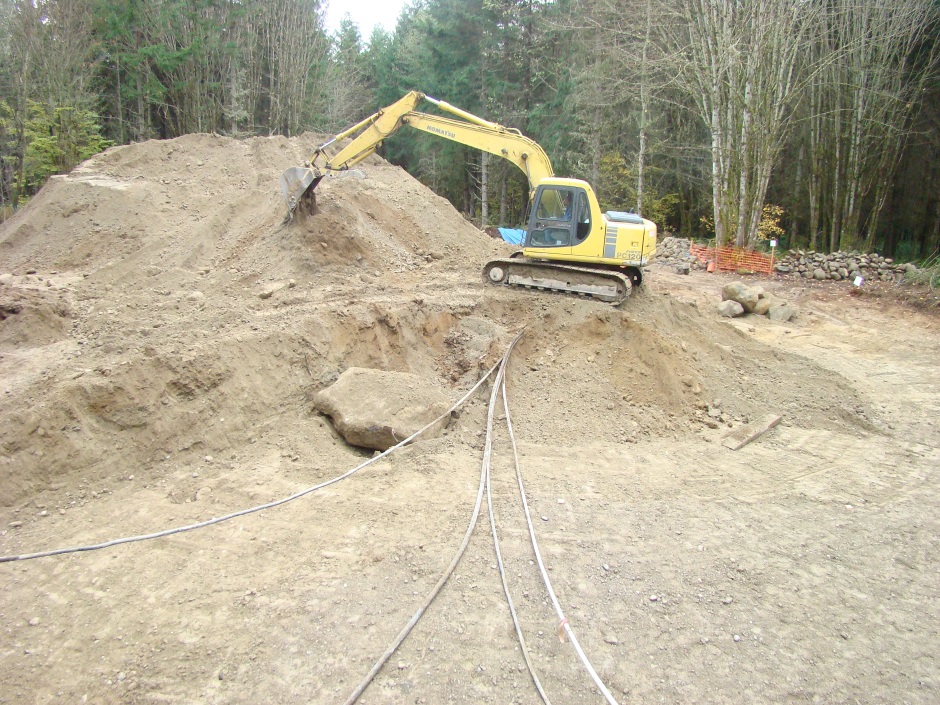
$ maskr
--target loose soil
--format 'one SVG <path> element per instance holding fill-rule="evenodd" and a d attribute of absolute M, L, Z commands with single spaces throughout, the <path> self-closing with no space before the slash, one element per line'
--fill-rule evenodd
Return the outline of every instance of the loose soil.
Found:
<path fill-rule="evenodd" d="M 848 287 L 767 279 L 759 283 L 800 306 L 800 315 L 785 325 L 754 317 L 721 321 L 714 310 L 725 277 L 651 267 L 645 286 L 619 307 L 565 296 L 483 285 L 482 264 L 511 251 L 464 220 L 447 203 L 399 169 L 373 157 L 362 174 L 325 180 L 318 189 L 319 215 L 286 225 L 276 177 L 308 156 L 316 136 L 244 140 L 197 135 L 112 149 L 51 183 L 0 230 L 0 553 L 8 555 L 97 542 L 196 522 L 292 494 L 354 467 L 371 455 L 344 443 L 310 401 L 350 366 L 414 372 L 455 400 L 500 358 L 512 337 L 526 329 L 507 370 L 508 395 L 527 494 L 555 590 L 593 666 L 621 703 L 934 703 L 940 701 L 938 570 L 940 566 L 940 335 L 937 316 L 877 297 L 850 296 Z M 435 439 L 415 443 L 337 484 L 278 508 L 164 539 L 0 566 L 0 703 L 343 703 L 434 585 L 462 540 L 478 490 L 487 394 L 483 392 Z M 455 575 L 361 700 L 365 703 L 538 703 L 511 627 L 485 515 Z M 521 512 L 504 418 L 499 412 L 493 458 L 494 505 L 509 585 L 541 680 L 554 703 L 603 702 L 569 645 L 558 640 L 558 622 L 537 572 Z M 767 413 L 783 415 L 782 425 L 735 453 L 719 443 L 728 431 Z"/>

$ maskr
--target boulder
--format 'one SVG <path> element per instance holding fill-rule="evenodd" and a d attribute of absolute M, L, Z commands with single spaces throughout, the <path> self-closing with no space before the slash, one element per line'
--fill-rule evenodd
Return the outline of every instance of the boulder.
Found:
<path fill-rule="evenodd" d="M 780 302 L 779 303 L 769 308 L 767 315 L 770 320 L 781 322 L 787 322 L 797 314 L 797 310 L 796 307 L 788 303 Z"/>
<path fill-rule="evenodd" d="M 775 305 L 779 305 L 784 302 L 777 298 L 770 295 L 760 298 L 753 312 L 758 315 L 767 315 L 768 311 Z"/>
<path fill-rule="evenodd" d="M 413 374 L 349 367 L 334 384 L 318 393 L 313 402 L 317 410 L 330 417 L 336 429 L 350 445 L 383 451 L 403 440 L 447 411 L 452 404 L 439 390 L 425 379 Z M 445 428 L 449 419 L 446 418 L 424 433 L 424 438 L 436 436 Z"/>
<path fill-rule="evenodd" d="M 742 306 L 744 310 L 749 312 L 753 311 L 759 299 L 759 291 L 740 282 L 726 284 L 722 289 L 722 300 L 726 301 L 730 300 L 738 303 Z"/>
<path fill-rule="evenodd" d="M 731 318 L 743 315 L 745 311 L 744 307 L 739 302 L 729 299 L 721 302 L 718 306 L 718 311 L 721 316 Z"/>
<path fill-rule="evenodd" d="M 818 268 L 814 270 L 812 277 L 816 280 L 824 280 L 828 278 L 826 273 L 822 268 Z"/>

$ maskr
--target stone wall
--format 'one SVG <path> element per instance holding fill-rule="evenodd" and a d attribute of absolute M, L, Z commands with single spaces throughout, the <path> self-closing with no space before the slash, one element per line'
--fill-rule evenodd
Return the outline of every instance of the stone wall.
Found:
<path fill-rule="evenodd" d="M 818 280 L 845 280 L 854 281 L 856 277 L 861 276 L 867 281 L 900 281 L 906 272 L 917 270 L 916 266 L 910 263 L 897 264 L 893 259 L 883 257 L 877 254 L 866 254 L 854 251 L 850 252 L 819 253 L 814 251 L 790 250 L 774 265 L 777 273 Z"/>
<path fill-rule="evenodd" d="M 657 241 L 656 259 L 655 262 L 662 265 L 673 266 L 683 266 L 687 265 L 692 269 L 703 269 L 706 267 L 696 259 L 691 256 L 690 249 L 691 241 L 686 238 L 679 238 L 671 236 L 667 236 Z"/>
<path fill-rule="evenodd" d="M 852 281 L 859 275 L 867 281 L 900 281 L 906 272 L 916 271 L 917 267 L 911 263 L 897 263 L 892 259 L 876 254 L 866 254 L 855 251 L 827 253 L 799 250 L 782 251 L 775 262 L 774 271 L 778 274 L 817 280 Z M 688 265 L 692 270 L 703 270 L 706 266 L 690 254 L 691 240 L 669 236 L 661 239 L 657 245 L 656 262 L 663 265 L 680 267 Z"/>

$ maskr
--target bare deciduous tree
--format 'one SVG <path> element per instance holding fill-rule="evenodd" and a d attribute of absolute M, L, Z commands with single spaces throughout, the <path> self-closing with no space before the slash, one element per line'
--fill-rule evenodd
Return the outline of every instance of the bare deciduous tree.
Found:
<path fill-rule="evenodd" d="M 677 73 L 687 93 L 693 97 L 700 118 L 708 126 L 711 138 L 713 207 L 716 238 L 722 243 L 732 240 L 739 246 L 744 246 L 756 239 L 769 179 L 789 129 L 791 109 L 797 87 L 797 64 L 805 45 L 806 30 L 814 21 L 815 8 L 809 3 L 796 3 L 789 0 L 755 0 L 751 3 L 732 0 L 679 0 L 676 20 L 666 27 L 669 33 L 663 38 L 678 60 Z"/>
<path fill-rule="evenodd" d="M 924 83 L 936 67 L 935 43 L 926 49 L 925 34 L 937 26 L 937 6 L 929 0 L 898 0 L 888 3 L 871 0 L 838 0 L 818 3 L 821 20 L 814 25 L 811 55 L 813 62 L 808 98 L 807 138 L 809 163 L 808 192 L 812 246 L 816 246 L 819 233 L 829 231 L 826 243 L 831 250 L 860 246 L 873 247 L 879 217 L 896 174 L 897 162 L 919 105 Z"/>

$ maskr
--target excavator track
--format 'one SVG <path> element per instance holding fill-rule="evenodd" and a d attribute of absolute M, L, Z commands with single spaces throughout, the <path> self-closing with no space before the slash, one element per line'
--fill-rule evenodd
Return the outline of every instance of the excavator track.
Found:
<path fill-rule="evenodd" d="M 543 290 L 558 291 L 583 296 L 587 296 L 616 305 L 626 299 L 632 293 L 632 284 L 630 278 L 618 272 L 539 261 L 522 258 L 508 258 L 489 261 L 483 268 L 483 280 L 489 284 L 515 286 Z"/>

